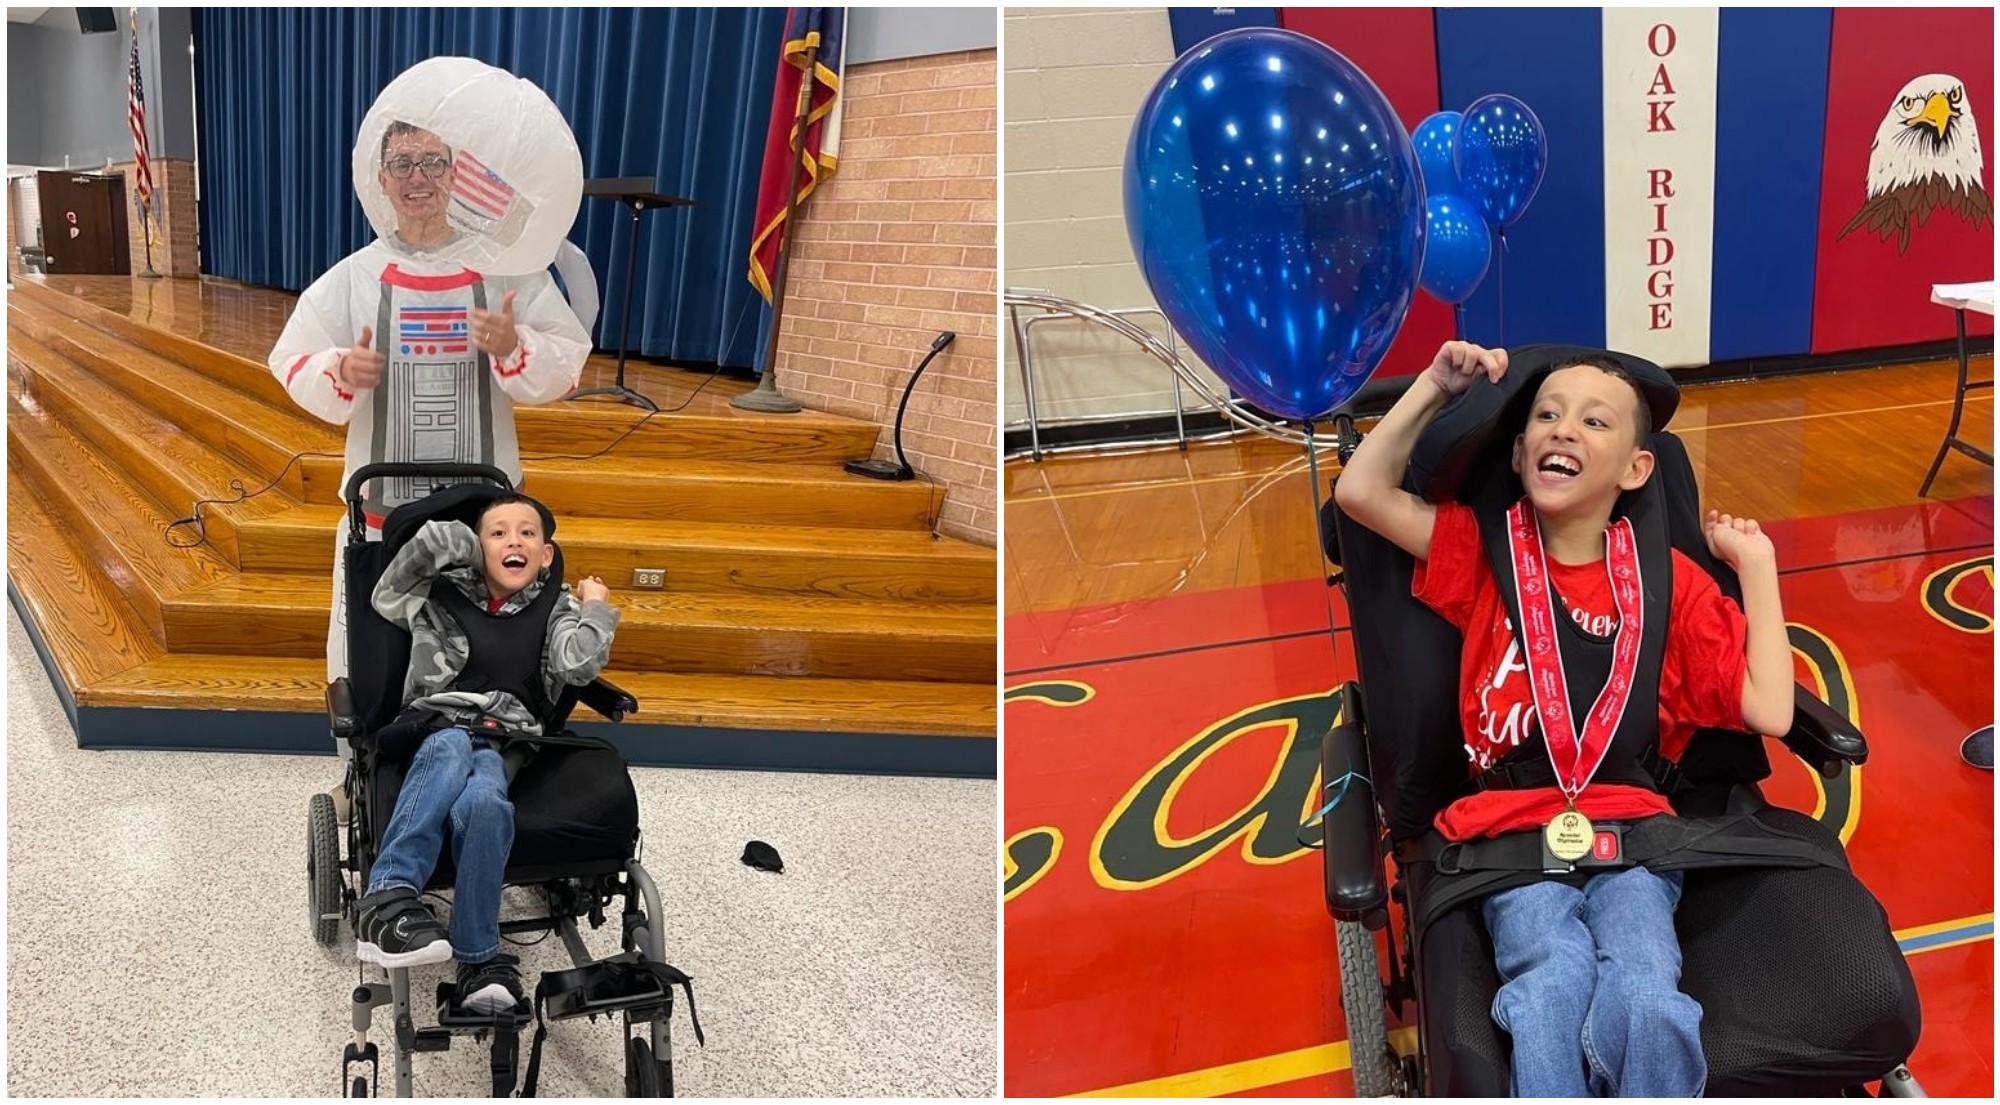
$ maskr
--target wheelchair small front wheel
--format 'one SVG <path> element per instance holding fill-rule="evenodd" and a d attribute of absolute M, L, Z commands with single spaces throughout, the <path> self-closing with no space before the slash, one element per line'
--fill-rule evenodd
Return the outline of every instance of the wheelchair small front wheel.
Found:
<path fill-rule="evenodd" d="M 332 947 L 337 940 L 340 915 L 344 907 L 341 883 L 338 834 L 335 812 L 331 796 L 325 793 L 315 793 L 309 801 L 308 818 L 309 844 L 307 862 L 308 892 L 311 928 L 314 940 L 323 947 Z"/>
<path fill-rule="evenodd" d="M 655 1058 L 649 1042 L 641 1036 L 629 1037 L 626 1058 L 625 1085 L 626 1096 L 632 1098 L 657 1098 L 673 1096 L 671 1066 Z"/>

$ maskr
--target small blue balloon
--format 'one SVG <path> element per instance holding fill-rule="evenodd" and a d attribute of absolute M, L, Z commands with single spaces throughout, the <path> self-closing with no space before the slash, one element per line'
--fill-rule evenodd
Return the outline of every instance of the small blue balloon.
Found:
<path fill-rule="evenodd" d="M 1427 196 L 1464 194 L 1454 164 L 1454 147 L 1457 130 L 1461 124 L 1461 113 L 1454 111 L 1440 111 L 1425 118 L 1411 135 Z"/>
<path fill-rule="evenodd" d="M 1456 305 L 1470 298 L 1483 279 L 1491 259 L 1490 231 L 1483 215 L 1471 202 L 1458 195 L 1433 195 L 1427 196 L 1426 207 L 1427 235 L 1420 283 L 1424 290 L 1445 303 Z"/>
<path fill-rule="evenodd" d="M 1296 420 L 1322 415 L 1349 399 L 1375 369 L 1407 315 L 1423 260 L 1423 189 L 1410 140 L 1384 95 L 1362 71 L 1333 50 L 1301 34 L 1270 28 L 1240 28 L 1206 40 L 1171 65 L 1140 108 L 1127 150 L 1124 185 L 1127 231 L 1147 285 L 1185 343 L 1241 396 L 1271 413 Z"/>
<path fill-rule="evenodd" d="M 1454 161 L 1465 195 L 1478 203 L 1489 222 L 1503 230 L 1519 219 L 1542 183 L 1547 161 L 1546 134 L 1537 116 L 1527 105 L 1512 96 L 1497 94 L 1479 98 L 1464 111 L 1455 144 Z"/>

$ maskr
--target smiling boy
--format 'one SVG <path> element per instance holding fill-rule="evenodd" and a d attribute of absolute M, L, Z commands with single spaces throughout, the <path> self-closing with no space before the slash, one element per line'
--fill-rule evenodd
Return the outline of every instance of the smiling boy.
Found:
<path fill-rule="evenodd" d="M 1559 362 L 1541 379 L 1510 458 L 1525 492 L 1500 525 L 1483 528 L 1471 508 L 1457 503 L 1431 504 L 1400 487 L 1419 431 L 1482 373 L 1497 382 L 1507 370 L 1507 353 L 1451 341 L 1370 434 L 1339 477 L 1335 495 L 1344 512 L 1417 558 L 1412 593 L 1462 633 L 1460 720 L 1475 790 L 1438 813 L 1436 828 L 1451 842 L 1535 832 L 1558 861 L 1588 855 L 1600 830 L 1673 814 L 1672 806 L 1635 762 L 1648 747 L 1674 762 L 1697 728 L 1729 728 L 1779 736 L 1792 722 L 1793 674 L 1771 542 L 1754 521 L 1710 512 L 1702 527 L 1710 551 L 1738 573 L 1744 600 L 1740 611 L 1693 561 L 1672 550 L 1670 606 L 1656 612 L 1644 598 L 1643 566 L 1630 522 L 1612 517 L 1622 494 L 1641 488 L 1654 472 L 1649 440 L 1671 380 L 1642 381 L 1607 354 Z M 1640 865 L 1548 878 L 1487 896 L 1480 903 L 1501 981 L 1490 1015 L 1512 1040 L 1513 1090 L 1517 1096 L 1696 1096 L 1706 1081 L 1698 1004 L 1678 989 L 1682 960 L 1673 920 L 1683 878 Z M 1664 614 L 1667 626 L 1657 688 L 1639 690 L 1641 623 L 1647 614 Z M 1489 534 L 1502 534 L 1523 624 L 1515 626 L 1486 548 Z"/>
<path fill-rule="evenodd" d="M 619 616 L 602 581 L 592 576 L 545 604 L 537 601 L 551 581 L 543 575 L 554 559 L 554 519 L 544 506 L 512 492 L 495 498 L 483 508 L 476 533 L 459 521 L 429 520 L 391 560 L 371 598 L 379 614 L 413 634 L 402 716 L 378 736 L 386 756 L 413 737 L 419 740 L 359 906 L 357 956 L 383 967 L 408 967 L 457 959 L 460 1004 L 480 1014 L 510 1010 L 523 996 L 514 959 L 499 953 L 499 900 L 514 827 L 508 784 L 564 684 L 587 685 L 605 665 Z M 449 822 L 456 880 L 448 937 L 419 896 L 439 860 Z M 520 615 L 548 608 L 545 622 Z"/>

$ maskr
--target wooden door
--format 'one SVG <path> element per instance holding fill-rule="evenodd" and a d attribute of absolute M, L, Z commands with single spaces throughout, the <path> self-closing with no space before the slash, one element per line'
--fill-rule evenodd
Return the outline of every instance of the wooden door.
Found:
<path fill-rule="evenodd" d="M 95 274 L 131 274 L 125 213 L 123 176 L 65 172 L 41 172 L 38 179 L 44 238 L 50 275 Z"/>

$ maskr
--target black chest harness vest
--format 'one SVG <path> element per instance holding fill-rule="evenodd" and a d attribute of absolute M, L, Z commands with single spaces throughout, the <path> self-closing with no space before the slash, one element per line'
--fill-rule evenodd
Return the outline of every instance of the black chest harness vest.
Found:
<path fill-rule="evenodd" d="M 1412 905 L 1418 929 L 1464 902 L 1551 877 L 1579 882 L 1597 872 L 1639 864 L 1661 871 L 1715 867 L 1848 866 L 1839 848 L 1768 825 L 1752 813 L 1730 813 L 1709 817 L 1653 816 L 1625 829 L 1620 859 L 1549 871 L 1539 828 L 1468 842 L 1449 842 L 1435 828 L 1396 849 L 1400 865 L 1423 867 Z M 1659 753 L 1658 694 L 1672 606 L 1673 558 L 1664 518 L 1654 506 L 1654 495 L 1627 495 L 1640 567 L 1643 628 L 1630 698 L 1601 765 L 1591 781 L 1642 787 L 1672 796 L 1679 770 Z M 1554 620 L 1573 717 L 1583 718 L 1611 672 L 1612 639 L 1592 636 L 1562 612 Z M 1471 781 L 1476 790 L 1544 788 L 1557 785 L 1539 720 L 1518 746 Z M 1504 508 L 1476 511 L 1486 553 L 1507 613 L 1517 630 L 1524 624 L 1514 577 Z"/>
<path fill-rule="evenodd" d="M 448 581 L 437 580 L 431 593 L 467 637 L 469 656 L 448 690 L 471 692 L 507 692 L 540 719 L 548 720 L 555 709 L 546 692 L 543 673 L 548 628 L 563 590 L 560 579 L 550 572 L 536 598 L 520 610 L 506 617 L 489 612 L 485 605 L 468 598 Z M 385 754 L 400 757 L 412 756 L 423 739 L 433 732 L 459 725 L 499 747 L 509 783 L 541 745 L 566 744 L 602 746 L 602 739 L 564 733 L 529 734 L 507 729 L 489 717 L 466 722 L 429 707 L 410 707 L 376 735 L 376 742 Z"/>
<path fill-rule="evenodd" d="M 547 630 L 563 588 L 559 580 L 549 578 L 531 603 L 511 615 L 503 616 L 489 612 L 485 605 L 468 599 L 458 588 L 440 581 L 432 593 L 467 636 L 469 655 L 451 687 L 452 691 L 481 692 L 505 691 L 522 703 L 538 718 L 546 718 L 553 710 L 545 691 L 543 675 Z M 480 726 L 505 736 L 496 724 Z"/>

